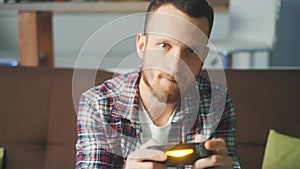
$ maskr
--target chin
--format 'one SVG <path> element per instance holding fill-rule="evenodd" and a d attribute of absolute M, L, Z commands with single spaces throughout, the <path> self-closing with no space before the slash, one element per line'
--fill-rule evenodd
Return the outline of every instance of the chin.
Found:
<path fill-rule="evenodd" d="M 164 93 L 159 95 L 159 96 L 163 96 L 165 98 L 157 98 L 161 101 L 164 101 L 166 103 L 174 103 L 179 101 L 180 99 L 180 92 L 179 88 L 169 88 L 165 90 L 161 89 L 161 92 Z"/>
<path fill-rule="evenodd" d="M 180 94 L 180 89 L 177 83 L 173 81 L 168 81 L 170 80 L 163 79 L 165 82 L 162 83 L 162 77 L 158 76 L 155 78 L 154 73 L 153 75 L 150 71 L 146 72 L 144 71 L 142 72 L 143 76 L 143 79 L 144 81 L 151 91 L 151 92 L 160 102 L 165 103 L 174 103 L 180 100 L 181 95 Z"/>

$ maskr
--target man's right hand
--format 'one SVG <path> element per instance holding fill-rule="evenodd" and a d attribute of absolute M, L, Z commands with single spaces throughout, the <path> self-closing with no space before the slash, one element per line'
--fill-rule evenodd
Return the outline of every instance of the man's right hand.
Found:
<path fill-rule="evenodd" d="M 157 142 L 153 140 L 149 140 L 148 142 L 141 146 L 141 149 L 139 149 L 129 154 L 126 161 L 126 165 L 125 169 L 164 169 L 167 167 L 163 164 L 159 162 L 161 162 L 165 161 L 167 158 L 167 157 L 164 152 L 158 150 L 150 149 L 146 149 L 150 146 L 158 145 L 158 143 Z"/>

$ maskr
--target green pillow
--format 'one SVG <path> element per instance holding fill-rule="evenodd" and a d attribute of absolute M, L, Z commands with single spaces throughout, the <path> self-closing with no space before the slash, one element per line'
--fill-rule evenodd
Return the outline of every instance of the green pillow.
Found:
<path fill-rule="evenodd" d="M 2 169 L 3 162 L 4 154 L 4 148 L 0 147 L 0 169 Z"/>
<path fill-rule="evenodd" d="M 265 151 L 263 162 L 262 169 L 299 169 L 300 167 L 300 139 L 282 134 L 279 133 L 274 130 L 271 129 L 269 133 L 269 134 L 266 146 Z"/>

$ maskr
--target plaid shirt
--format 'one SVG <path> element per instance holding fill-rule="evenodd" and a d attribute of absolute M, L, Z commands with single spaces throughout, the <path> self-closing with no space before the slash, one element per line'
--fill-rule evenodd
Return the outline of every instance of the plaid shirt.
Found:
<path fill-rule="evenodd" d="M 124 168 L 126 163 L 126 158 L 129 153 L 139 148 L 142 145 L 140 136 L 142 129 L 139 120 L 139 100 L 138 87 L 140 72 L 140 68 L 134 72 L 119 76 L 105 82 L 101 85 L 93 88 L 82 94 L 79 105 L 77 126 L 78 134 L 78 140 L 76 146 L 77 150 L 76 161 L 76 168 L 91 168 L 95 169 L 104 168 Z M 236 150 L 235 139 L 235 114 L 231 99 L 227 91 L 224 87 L 216 85 L 212 85 L 208 80 L 200 76 L 197 80 L 197 89 L 200 93 L 197 96 L 192 92 L 182 99 L 179 109 L 174 116 L 169 134 L 168 143 L 175 144 L 182 142 L 192 142 L 196 135 L 201 134 L 207 138 L 221 138 L 226 141 L 229 154 L 234 160 L 234 168 L 240 168 L 239 161 Z M 226 104 L 221 111 L 219 107 L 220 103 Z M 220 112 L 218 117 L 215 112 Z M 223 103 L 221 98 L 224 98 Z M 186 168 L 191 168 L 187 165 Z M 197 113 L 190 113 L 196 111 Z"/>

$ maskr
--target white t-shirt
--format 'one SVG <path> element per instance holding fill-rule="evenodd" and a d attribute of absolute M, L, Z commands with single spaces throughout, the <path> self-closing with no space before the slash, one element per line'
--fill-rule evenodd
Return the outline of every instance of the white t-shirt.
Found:
<path fill-rule="evenodd" d="M 139 117 L 141 124 L 142 128 L 141 139 L 143 144 L 147 142 L 147 141 L 151 139 L 155 139 L 157 141 L 162 145 L 164 145 L 168 143 L 168 137 L 171 125 L 172 120 L 176 110 L 176 107 L 175 109 L 171 116 L 170 116 L 166 125 L 160 127 L 155 125 L 149 116 L 141 101 L 139 103 Z"/>

